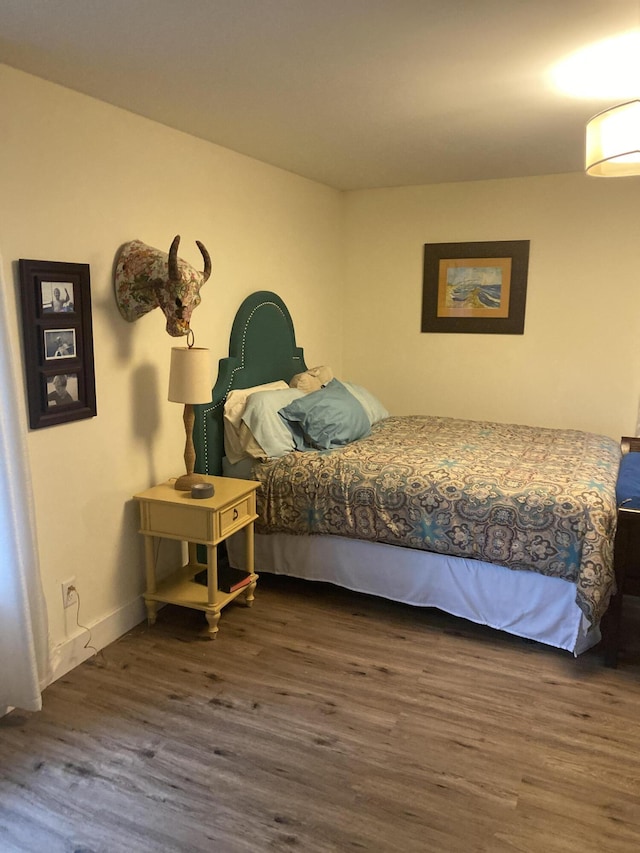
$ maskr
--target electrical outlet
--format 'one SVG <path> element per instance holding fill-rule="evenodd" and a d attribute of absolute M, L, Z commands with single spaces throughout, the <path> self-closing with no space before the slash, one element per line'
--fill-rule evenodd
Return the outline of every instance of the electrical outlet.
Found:
<path fill-rule="evenodd" d="M 62 590 L 63 606 L 66 608 L 75 605 L 78 599 L 75 583 L 75 576 L 61 583 Z"/>

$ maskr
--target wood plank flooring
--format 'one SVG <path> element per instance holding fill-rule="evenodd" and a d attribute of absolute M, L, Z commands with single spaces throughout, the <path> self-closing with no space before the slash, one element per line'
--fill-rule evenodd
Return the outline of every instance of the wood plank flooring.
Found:
<path fill-rule="evenodd" d="M 627 608 L 626 629 L 630 639 L 617 670 L 604 669 L 597 649 L 579 658 L 442 615 L 331 588 L 263 575 L 252 610 L 233 605 L 223 612 L 217 641 L 207 641 L 203 614 L 172 607 L 161 609 L 155 627 L 140 626 L 45 690 L 42 713 L 14 712 L 0 721 L 0 852 L 55 853 L 261 853 L 265 851 L 412 853 L 623 853 L 640 850 L 640 602 L 633 598 Z"/>

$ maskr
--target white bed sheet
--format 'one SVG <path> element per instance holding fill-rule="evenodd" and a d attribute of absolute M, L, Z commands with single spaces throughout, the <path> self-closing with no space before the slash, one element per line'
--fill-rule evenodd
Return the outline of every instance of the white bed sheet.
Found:
<path fill-rule="evenodd" d="M 575 602 L 575 585 L 561 579 L 513 570 L 493 564 L 333 536 L 296 536 L 285 534 L 255 534 L 255 571 L 286 575 L 313 581 L 328 582 L 350 590 L 374 595 L 415 606 L 434 607 L 451 614 L 519 636 L 566 650 L 578 655 L 600 641 L 599 628 L 589 630 L 589 623 Z M 245 551 L 243 535 L 239 534 L 227 541 L 231 564 L 243 569 Z"/>

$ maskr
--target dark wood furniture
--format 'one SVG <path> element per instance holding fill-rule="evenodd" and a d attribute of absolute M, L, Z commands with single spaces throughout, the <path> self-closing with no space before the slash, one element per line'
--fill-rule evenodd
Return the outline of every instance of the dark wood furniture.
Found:
<path fill-rule="evenodd" d="M 640 596 L 640 488 L 637 495 L 618 495 L 617 527 L 614 545 L 614 565 L 617 591 L 612 599 L 603 624 L 603 633 L 605 664 L 611 667 L 617 666 L 621 643 L 623 602 L 625 595 Z M 621 448 L 623 456 L 629 453 L 640 453 L 640 437 L 630 437 L 624 436 L 621 440 Z M 640 455 L 638 461 L 640 467 Z"/>

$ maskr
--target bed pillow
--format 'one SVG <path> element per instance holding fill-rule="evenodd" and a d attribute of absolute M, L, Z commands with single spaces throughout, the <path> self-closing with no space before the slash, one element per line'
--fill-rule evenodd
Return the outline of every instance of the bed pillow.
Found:
<path fill-rule="evenodd" d="M 325 366 L 318 366 L 307 370 L 292 377 L 289 384 L 293 388 L 297 388 L 305 393 L 309 393 L 318 390 L 326 385 L 334 378 L 332 368 Z"/>
<path fill-rule="evenodd" d="M 370 433 L 370 423 L 366 411 L 358 399 L 337 379 L 332 379 L 324 388 L 306 395 L 281 409 L 279 413 L 281 417 L 288 425 L 294 440 L 296 449 L 301 450 L 315 449 L 326 450 L 345 445 Z"/>
<path fill-rule="evenodd" d="M 254 393 L 267 390 L 287 389 L 289 386 L 282 380 L 243 389 L 235 389 L 229 392 L 225 401 L 224 408 L 224 417 L 237 429 L 239 428 L 242 416 L 248 397 Z"/>
<path fill-rule="evenodd" d="M 260 444 L 259 445 L 252 433 L 243 420 L 238 431 L 239 441 L 239 445 L 242 451 L 243 455 L 242 461 L 267 458 L 267 454 Z"/>
<path fill-rule="evenodd" d="M 250 432 L 258 447 L 262 449 L 262 455 L 254 458 L 278 458 L 296 449 L 292 434 L 278 413 L 280 409 L 304 397 L 304 393 L 298 389 L 291 389 L 285 385 L 285 389 L 260 391 L 251 395 L 247 401 L 242 418 L 242 422 Z M 251 455 L 252 451 L 250 447 L 246 446 L 246 454 Z"/>
<path fill-rule="evenodd" d="M 235 464 L 247 455 L 243 446 L 246 442 L 240 434 L 240 428 L 243 414 L 247 401 L 252 394 L 265 390 L 288 389 L 287 383 L 281 380 L 274 382 L 242 389 L 235 389 L 229 392 L 224 404 L 223 419 L 225 454 L 231 463 Z"/>
<path fill-rule="evenodd" d="M 359 400 L 365 410 L 369 419 L 371 425 L 389 416 L 389 413 L 379 400 L 370 392 L 366 388 L 347 381 L 342 384 Z"/>

